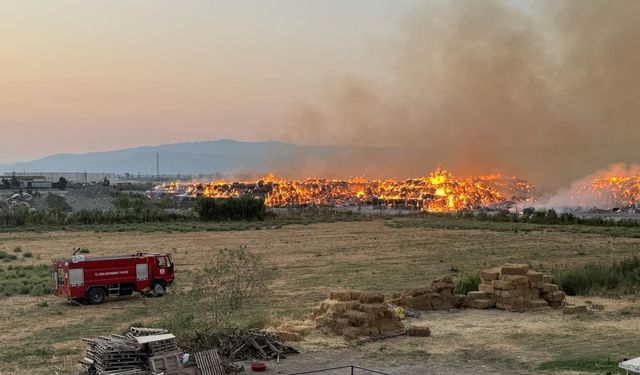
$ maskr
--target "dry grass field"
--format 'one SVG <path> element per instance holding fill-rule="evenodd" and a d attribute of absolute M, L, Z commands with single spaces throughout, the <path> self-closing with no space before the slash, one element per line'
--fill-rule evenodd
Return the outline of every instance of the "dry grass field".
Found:
<path fill-rule="evenodd" d="M 436 277 L 447 274 L 457 277 L 506 262 L 524 262 L 537 269 L 549 272 L 589 261 L 606 262 L 637 254 L 640 246 L 637 229 L 612 228 L 611 232 L 602 228 L 552 227 L 506 223 L 484 223 L 458 226 L 429 219 L 401 218 L 286 226 L 236 231 L 150 232 L 137 231 L 115 232 L 76 231 L 0 233 L 0 249 L 8 252 L 18 246 L 34 255 L 5 265 L 49 264 L 51 259 L 69 255 L 73 248 L 81 246 L 91 250 L 90 255 L 120 254 L 141 251 L 173 253 L 179 287 L 190 284 L 192 272 L 206 265 L 219 249 L 243 246 L 265 258 L 274 272 L 269 294 L 252 305 L 242 316 L 245 322 L 260 325 L 277 318 L 301 319 L 335 287 L 345 287 L 390 293 L 425 284 Z M 300 345 L 305 353 L 281 362 L 280 371 L 320 366 L 332 363 L 357 363 L 390 370 L 395 374 L 448 373 L 516 373 L 578 371 L 598 372 L 623 358 L 640 355 L 640 346 L 633 331 L 640 323 L 640 304 L 632 296 L 618 299 L 588 298 L 596 308 L 584 315 L 563 315 L 558 311 L 517 313 L 471 310 L 426 313 L 417 324 L 430 325 L 433 335 L 427 338 L 399 338 L 357 346 L 315 335 Z M 0 374 L 51 374 L 54 368 L 61 374 L 73 372 L 84 348 L 81 338 L 121 331 L 136 323 L 153 323 L 161 316 L 160 300 L 135 297 L 111 301 L 101 306 L 76 306 L 49 296 L 0 296 Z M 584 302 L 586 298 L 572 298 L 577 302 Z"/>

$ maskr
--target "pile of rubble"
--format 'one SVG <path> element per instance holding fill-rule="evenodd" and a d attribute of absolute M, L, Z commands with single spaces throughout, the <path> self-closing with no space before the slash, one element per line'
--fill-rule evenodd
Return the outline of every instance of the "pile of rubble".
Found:
<path fill-rule="evenodd" d="M 13 209 L 21 207 L 24 207 L 30 210 L 31 206 L 30 202 L 34 199 L 32 195 L 25 192 L 26 193 L 15 193 L 9 197 L 3 198 L 5 199 L 0 198 L 0 209 Z"/>
<path fill-rule="evenodd" d="M 490 270 L 485 270 L 480 273 L 481 283 L 477 292 L 469 292 L 465 301 L 465 306 L 480 309 L 495 307 L 510 311 L 519 311 L 547 307 L 558 308 L 563 306 L 565 299 L 565 294 L 559 289 L 558 285 L 553 284 L 551 276 L 538 272 L 530 270 L 527 264 L 506 264 Z"/>
<path fill-rule="evenodd" d="M 329 294 L 329 299 L 322 302 L 311 314 L 310 318 L 317 328 L 324 333 L 337 335 L 352 339 L 367 337 L 374 337 L 388 335 L 403 330 L 403 325 L 397 315 L 392 312 L 384 303 L 385 298 L 383 294 L 351 291 L 334 291 Z"/>
<path fill-rule="evenodd" d="M 94 375 L 126 374 L 132 375 L 162 372 L 166 375 L 177 375 L 182 367 L 180 352 L 175 340 L 175 336 L 171 334 L 166 330 L 141 328 L 132 327 L 126 335 L 99 336 L 93 339 L 83 339 L 88 345 L 85 357 L 80 361 L 83 367 L 81 374 Z"/>
<path fill-rule="evenodd" d="M 404 293 L 400 293 L 394 294 L 388 303 L 401 306 L 424 311 L 435 310 L 441 310 L 462 307 L 465 300 L 465 295 L 455 294 L 455 284 L 452 278 L 448 276 L 443 276 L 431 282 L 430 286 L 421 287 L 412 289 Z"/>

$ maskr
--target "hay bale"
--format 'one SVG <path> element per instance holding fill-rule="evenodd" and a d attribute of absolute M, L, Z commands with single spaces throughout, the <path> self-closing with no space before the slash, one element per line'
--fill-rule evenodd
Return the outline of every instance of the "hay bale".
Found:
<path fill-rule="evenodd" d="M 496 268 L 497 269 L 494 269 L 484 270 L 480 272 L 480 277 L 483 283 L 489 284 L 490 282 L 494 280 L 498 280 L 498 279 L 500 275 L 500 270 Z"/>
<path fill-rule="evenodd" d="M 500 277 L 500 281 L 504 281 L 508 283 L 509 285 L 514 286 L 523 286 L 528 285 L 529 280 L 527 276 L 525 275 L 517 275 L 501 274 Z"/>
<path fill-rule="evenodd" d="M 349 301 L 353 299 L 351 293 L 353 292 L 346 290 L 336 290 L 338 291 L 333 291 L 329 292 L 328 298 L 331 300 L 338 301 Z"/>
<path fill-rule="evenodd" d="M 564 306 L 563 309 L 563 314 L 574 314 L 587 312 L 587 307 L 584 305 L 573 305 L 569 306 Z"/>
<path fill-rule="evenodd" d="M 549 302 L 560 302 L 564 300 L 565 296 L 564 292 L 560 291 L 555 291 L 557 292 L 552 292 L 546 293 L 543 298 Z"/>
<path fill-rule="evenodd" d="M 556 309 L 562 307 L 564 305 L 564 301 L 548 301 L 549 306 L 552 308 Z"/>
<path fill-rule="evenodd" d="M 503 290 L 499 291 L 496 294 L 502 297 L 509 298 L 513 298 L 524 297 L 524 291 L 521 289 L 513 289 L 509 290 Z"/>
<path fill-rule="evenodd" d="M 507 290 L 514 289 L 513 285 L 504 280 L 493 280 L 491 283 L 492 287 L 496 290 Z"/>
<path fill-rule="evenodd" d="M 492 297 L 490 293 L 479 291 L 470 291 L 472 292 L 468 292 L 467 295 L 466 300 L 481 299 L 491 299 Z"/>
<path fill-rule="evenodd" d="M 543 277 L 544 275 L 540 272 L 530 270 L 528 271 L 527 271 L 526 275 L 529 280 L 530 283 L 542 283 L 543 281 Z"/>
<path fill-rule="evenodd" d="M 359 326 L 367 322 L 369 315 L 366 313 L 362 311 L 354 310 L 349 310 L 344 313 L 345 320 L 346 318 L 352 326 Z"/>
<path fill-rule="evenodd" d="M 539 289 L 541 288 L 543 284 L 542 281 L 537 281 L 535 282 L 529 281 L 529 285 L 531 288 L 535 288 Z"/>
<path fill-rule="evenodd" d="M 495 290 L 491 284 L 479 284 L 478 289 L 480 291 L 492 294 L 495 294 Z"/>
<path fill-rule="evenodd" d="M 372 304 L 360 304 L 358 310 L 365 312 L 367 314 L 373 315 L 386 311 L 388 311 L 387 307 L 384 304 L 380 303 L 374 303 Z"/>
<path fill-rule="evenodd" d="M 525 275 L 529 269 L 528 265 L 526 264 L 506 264 L 500 267 L 500 271 L 501 275 Z"/>
<path fill-rule="evenodd" d="M 537 309 L 548 308 L 549 306 L 548 302 L 543 299 L 533 299 L 528 301 L 528 308 L 533 309 Z"/>
<path fill-rule="evenodd" d="M 366 292 L 362 292 L 359 297 L 359 301 L 362 303 L 383 303 L 384 301 L 384 295 L 380 293 Z"/>
<path fill-rule="evenodd" d="M 465 306 L 466 306 L 470 308 L 481 309 L 485 309 L 489 308 L 494 307 L 496 303 L 494 299 L 473 299 L 465 301 Z"/>
<path fill-rule="evenodd" d="M 409 328 L 408 327 L 407 334 L 408 336 L 421 337 L 426 337 L 430 336 L 430 328 L 425 326 L 414 326 Z"/>
<path fill-rule="evenodd" d="M 548 275 L 543 275 L 543 283 L 552 283 L 553 281 L 552 276 Z"/>
<path fill-rule="evenodd" d="M 434 292 L 452 291 L 455 289 L 455 285 L 453 282 L 435 281 L 431 286 L 431 290 Z"/>
<path fill-rule="evenodd" d="M 559 287 L 557 285 L 548 283 L 543 283 L 540 288 L 541 290 L 542 291 L 546 293 L 549 292 L 554 292 L 559 291 Z"/>
<path fill-rule="evenodd" d="M 433 310 L 444 310 L 454 308 L 456 303 L 456 300 L 454 296 L 444 296 L 434 293 L 430 297 Z"/>
<path fill-rule="evenodd" d="M 412 289 L 406 294 L 413 297 L 423 295 L 428 293 L 432 291 L 431 290 L 429 287 L 421 287 Z"/>

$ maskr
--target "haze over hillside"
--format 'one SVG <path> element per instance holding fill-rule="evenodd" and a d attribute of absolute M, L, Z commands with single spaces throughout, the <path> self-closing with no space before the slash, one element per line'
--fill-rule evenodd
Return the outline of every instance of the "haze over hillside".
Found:
<path fill-rule="evenodd" d="M 36 160 L 0 166 L 1 172 L 22 171 L 55 172 L 69 172 L 73 171 L 156 174 L 156 155 L 159 155 L 161 174 L 208 174 L 243 175 L 273 172 L 286 176 L 306 176 L 316 173 L 324 173 L 334 175 L 340 160 L 356 160 L 364 155 L 385 154 L 380 149 L 361 147 L 331 146 L 307 146 L 276 142 L 243 142 L 231 140 L 218 140 L 214 141 L 191 142 L 139 147 L 112 151 L 77 154 L 57 154 Z"/>

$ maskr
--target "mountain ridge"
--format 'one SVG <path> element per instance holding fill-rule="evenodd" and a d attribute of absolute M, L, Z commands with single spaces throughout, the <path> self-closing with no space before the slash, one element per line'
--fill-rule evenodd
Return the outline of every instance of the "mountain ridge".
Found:
<path fill-rule="evenodd" d="M 29 161 L 0 165 L 1 172 L 21 171 L 46 172 L 77 172 L 81 171 L 94 172 L 127 173 L 151 175 L 156 174 L 156 153 L 160 158 L 160 173 L 165 174 L 263 173 L 267 171 L 290 170 L 311 165 L 329 165 L 333 160 L 354 157 L 358 155 L 382 151 L 376 147 L 323 145 L 301 145 L 276 141 L 252 142 L 238 141 L 230 139 L 209 140 L 134 147 L 108 151 L 96 151 L 84 153 L 60 153 Z"/>

